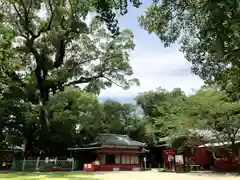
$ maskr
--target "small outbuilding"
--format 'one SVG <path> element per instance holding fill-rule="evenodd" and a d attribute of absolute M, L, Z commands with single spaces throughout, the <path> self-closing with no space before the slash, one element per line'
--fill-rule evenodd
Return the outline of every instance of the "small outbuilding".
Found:
<path fill-rule="evenodd" d="M 127 135 L 111 134 L 101 134 L 96 137 L 95 141 L 81 148 L 67 148 L 70 152 L 70 157 L 74 157 L 75 161 L 79 159 L 79 169 L 102 170 L 140 170 L 144 163 L 144 156 L 147 151 L 145 148 L 146 144 L 133 140 Z"/>

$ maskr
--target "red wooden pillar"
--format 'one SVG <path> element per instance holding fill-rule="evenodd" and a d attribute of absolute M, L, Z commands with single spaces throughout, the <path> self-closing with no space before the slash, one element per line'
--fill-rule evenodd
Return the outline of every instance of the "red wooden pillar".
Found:
<path fill-rule="evenodd" d="M 69 151 L 69 157 L 72 158 L 72 151 Z"/>

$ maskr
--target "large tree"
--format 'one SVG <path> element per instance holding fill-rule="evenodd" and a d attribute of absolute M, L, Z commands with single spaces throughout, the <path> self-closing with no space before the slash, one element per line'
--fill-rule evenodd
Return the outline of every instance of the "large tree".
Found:
<path fill-rule="evenodd" d="M 172 91 L 167 91 L 163 89 L 159 89 L 156 91 L 150 91 L 140 95 L 137 98 L 137 102 L 141 107 L 143 109 L 144 115 L 155 134 L 155 144 L 161 138 L 168 136 L 167 141 L 180 150 L 181 150 L 186 146 L 192 146 L 204 144 L 210 141 L 211 142 L 224 143 L 229 142 L 229 146 L 233 152 L 238 155 L 236 142 L 239 140 L 240 126 L 239 118 L 240 114 L 240 105 L 239 101 L 233 101 L 227 95 L 226 91 L 221 91 L 217 86 L 207 87 L 209 86 L 204 86 L 198 91 L 194 95 L 186 96 L 179 88 Z"/>
<path fill-rule="evenodd" d="M 205 80 L 206 83 L 214 83 L 216 82 L 220 84 L 229 91 L 233 98 L 238 99 L 239 87 L 240 82 L 239 77 L 240 67 L 239 69 L 240 37 L 240 25 L 239 21 L 240 11 L 240 4 L 238 0 L 203 1 L 195 0 L 164 0 L 157 3 L 153 3 L 144 14 L 140 18 L 140 25 L 150 33 L 155 33 L 164 44 L 166 47 L 176 42 L 180 42 L 182 50 L 186 59 L 192 63 L 192 68 L 193 72 Z"/>
<path fill-rule="evenodd" d="M 181 89 L 177 88 L 171 91 L 168 91 L 164 89 L 159 88 L 155 91 L 151 91 L 141 94 L 136 98 L 137 102 L 143 110 L 145 117 L 148 121 L 150 127 L 153 131 L 155 135 L 154 141 L 158 144 L 159 138 L 163 138 L 167 136 L 171 136 L 176 135 L 178 130 L 180 130 L 180 128 L 182 121 L 184 113 L 185 103 L 187 101 L 187 97 Z"/>
<path fill-rule="evenodd" d="M 240 113 L 240 105 L 239 101 L 235 102 L 232 102 L 224 91 L 220 91 L 215 87 L 202 87 L 196 94 L 189 97 L 188 100 L 188 108 L 185 113 L 188 115 L 188 119 L 184 123 L 186 129 L 199 130 L 203 130 L 208 137 L 211 140 L 220 143 L 224 143 L 229 142 L 230 146 L 234 153 L 238 154 L 237 146 L 236 145 L 236 141 L 239 140 L 240 126 L 240 119 L 239 121 Z"/>
<path fill-rule="evenodd" d="M 1 33 L 4 32 L 0 43 L 1 73 L 1 79 L 0 86 L 2 95 L 10 94 L 18 97 L 18 102 L 22 103 L 31 104 L 31 107 L 37 107 L 36 120 L 38 122 L 33 123 L 32 132 L 36 129 L 40 121 L 42 131 L 48 130 L 51 123 L 47 105 L 50 97 L 67 87 L 83 84 L 82 88 L 89 91 L 99 92 L 101 88 L 109 87 L 114 84 L 128 89 L 132 84 L 139 83 L 136 79 L 125 78 L 133 74 L 132 69 L 129 64 L 129 53 L 134 47 L 132 31 L 126 30 L 120 31 L 118 27 L 115 15 L 119 12 L 122 14 L 126 14 L 127 1 L 123 0 L 119 1 L 106 1 L 99 0 L 95 1 L 63 0 L 1 0 L 0 3 L 1 14 L 0 18 L 1 26 Z M 89 24 L 85 22 L 87 15 L 92 11 L 94 16 Z M 25 137 L 28 144 L 31 144 L 31 133 Z M 136 0 L 132 2 L 136 7 L 141 4 Z M 10 112 L 5 118 L 9 117 L 14 112 Z M 8 89 L 8 83 L 12 83 L 10 89 Z M 12 110 L 9 106 L 8 110 Z"/>
<path fill-rule="evenodd" d="M 107 133 L 127 134 L 128 135 L 134 139 L 144 141 L 145 139 L 146 128 L 145 127 L 146 123 L 144 119 L 137 114 L 136 115 L 137 108 L 135 105 L 122 103 L 116 101 L 110 100 L 106 100 L 106 101 L 102 103 L 102 119 L 101 121 L 104 126 L 104 132 Z"/>
<path fill-rule="evenodd" d="M 26 94 L 22 88 L 22 82 L 19 78 L 15 72 L 15 70 L 20 68 L 25 64 L 19 59 L 14 59 L 14 52 L 11 47 L 14 36 L 14 31 L 10 28 L 8 28 L 2 24 L 0 26 L 1 37 L 0 38 L 0 118 L 0 138 L 2 147 L 13 146 L 21 146 L 24 142 L 24 137 L 29 136 L 29 132 L 33 131 L 32 127 L 32 123 L 36 120 L 37 112 L 37 107 L 33 107 L 30 102 L 29 104 L 28 98 L 32 94 L 28 94 L 27 91 L 31 93 L 31 88 L 27 88 Z"/>
<path fill-rule="evenodd" d="M 45 152 L 55 156 L 67 154 L 66 152 L 67 148 L 72 147 L 79 147 L 90 142 L 95 138 L 97 134 L 103 131 L 102 119 L 101 118 L 102 114 L 101 109 L 101 105 L 96 95 L 82 91 L 76 88 L 69 87 L 62 92 L 56 94 L 52 97 L 48 103 L 48 107 L 51 119 L 50 133 L 48 137 L 49 140 L 47 145 L 41 139 L 45 139 L 44 134 L 40 130 L 36 137 L 36 146 L 40 149 L 44 149 L 44 147 L 48 147 L 49 151 Z M 59 148 L 62 149 L 62 151 L 59 151 Z"/>

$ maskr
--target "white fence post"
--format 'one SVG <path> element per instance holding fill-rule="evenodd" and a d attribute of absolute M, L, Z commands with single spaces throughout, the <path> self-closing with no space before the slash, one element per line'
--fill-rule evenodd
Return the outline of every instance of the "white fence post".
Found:
<path fill-rule="evenodd" d="M 25 165 L 26 162 L 24 161 L 26 161 L 25 156 L 22 164 L 22 171 L 24 171 Z"/>
<path fill-rule="evenodd" d="M 72 171 L 74 171 L 74 158 L 72 158 Z"/>
<path fill-rule="evenodd" d="M 146 163 L 146 158 L 145 155 L 143 160 L 144 162 L 144 168 L 146 169 L 147 168 Z"/>
<path fill-rule="evenodd" d="M 39 167 L 39 163 L 40 157 L 37 158 L 36 167 L 36 171 L 38 171 L 39 170 L 38 165 Z"/>

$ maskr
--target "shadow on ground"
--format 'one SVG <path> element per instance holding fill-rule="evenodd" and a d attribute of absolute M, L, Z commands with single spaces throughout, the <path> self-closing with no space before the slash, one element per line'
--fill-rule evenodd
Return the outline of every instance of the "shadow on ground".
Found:
<path fill-rule="evenodd" d="M 211 171 L 213 172 L 209 171 L 205 171 L 201 172 L 202 171 L 198 172 L 189 172 L 189 174 L 192 174 L 202 176 L 208 175 L 209 176 L 240 176 L 240 173 L 238 172 L 225 172 Z"/>

